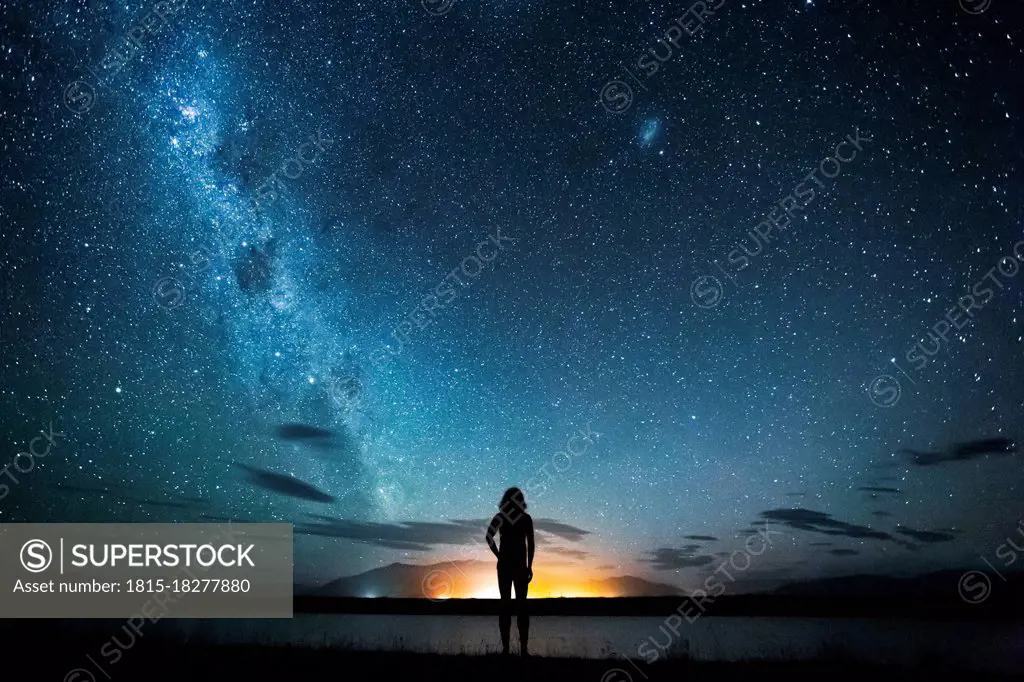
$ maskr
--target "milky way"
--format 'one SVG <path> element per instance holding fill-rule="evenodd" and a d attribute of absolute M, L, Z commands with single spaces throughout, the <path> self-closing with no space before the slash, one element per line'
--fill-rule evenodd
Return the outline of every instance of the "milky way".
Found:
<path fill-rule="evenodd" d="M 12 3 L 0 1 L 0 116 L 3 180 L 0 208 L 2 467 L 50 428 L 49 452 L 24 474 L 9 466 L 0 521 L 286 521 L 296 524 L 296 580 L 320 581 L 398 561 L 431 562 L 474 540 L 469 520 L 490 518 L 505 486 L 519 484 L 546 533 L 539 555 L 601 575 L 633 574 L 688 587 L 766 522 L 784 537 L 750 569 L 749 581 L 870 571 L 891 573 L 975 565 L 1016 528 L 1024 479 L 1018 447 L 1024 410 L 1024 233 L 1021 229 L 1021 10 L 1005 2 L 971 13 L 977 3 L 930 3 L 912 10 L 884 2 L 706 2 L 709 13 L 666 2 L 534 2 L 212 3 Z"/>

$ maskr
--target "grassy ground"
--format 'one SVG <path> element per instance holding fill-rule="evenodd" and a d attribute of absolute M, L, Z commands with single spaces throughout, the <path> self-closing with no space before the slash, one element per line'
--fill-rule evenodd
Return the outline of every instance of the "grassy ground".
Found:
<path fill-rule="evenodd" d="M 78 643 L 41 640 L 5 648 L 4 680 L 62 680 L 69 682 L 120 680 L 191 682 L 214 680 L 221 682 L 252 682 L 258 680 L 364 680 L 384 682 L 410 680 L 417 682 L 471 680 L 482 682 L 516 680 L 533 682 L 582 680 L 586 682 L 646 682 L 656 680 L 766 680 L 830 682 L 881 682 L 885 680 L 965 680 L 998 679 L 959 672 L 935 663 L 923 662 L 921 667 L 913 670 L 858 664 L 838 659 L 804 663 L 747 662 L 737 663 L 701 663 L 670 661 L 648 665 L 640 661 L 502 657 L 498 655 L 476 656 L 318 650 L 286 647 L 188 645 L 141 639 L 124 650 L 107 649 L 107 655 Z"/>

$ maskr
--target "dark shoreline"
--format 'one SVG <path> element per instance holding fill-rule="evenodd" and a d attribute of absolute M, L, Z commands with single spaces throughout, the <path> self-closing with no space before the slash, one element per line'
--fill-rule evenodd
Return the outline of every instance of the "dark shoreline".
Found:
<path fill-rule="evenodd" d="M 840 597 L 757 595 L 723 596 L 705 603 L 703 614 L 695 602 L 688 597 L 578 598 L 528 599 L 528 613 L 538 616 L 582 616 L 605 617 L 667 616 L 673 613 L 692 619 L 700 617 L 867 618 L 968 622 L 1024 622 L 1024 602 L 1004 597 L 974 604 L 961 600 L 954 591 L 952 598 L 943 599 L 884 595 L 868 598 L 860 596 Z M 497 615 L 500 608 L 499 600 L 483 599 L 459 599 L 437 600 L 402 598 L 360 598 L 295 596 L 294 613 L 376 614 L 385 615 Z"/>
<path fill-rule="evenodd" d="M 751 680 L 753 675 L 792 682 L 917 680 L 1005 680 L 1021 678 L 968 670 L 938 644 L 906 659 L 907 663 L 865 662 L 840 642 L 822 645 L 808 660 L 693 661 L 680 652 L 671 659 L 645 663 L 639 655 L 628 660 L 615 650 L 597 649 L 594 657 L 580 658 L 537 656 L 527 659 L 486 654 L 433 654 L 397 650 L 357 651 L 324 640 L 322 644 L 216 644 L 167 629 L 170 620 L 143 624 L 134 634 L 126 620 L 106 619 L 102 622 L 34 619 L 16 620 L 0 620 L 0 631 L 8 657 L 4 679 L 61 680 L 65 682 L 169 681 L 234 680 L 250 682 L 265 680 L 298 682 L 333 677 L 362 679 L 366 672 L 381 680 L 437 680 L 447 682 L 460 679 L 570 682 L 651 682 L 662 679 L 678 681 L 701 676 L 714 680 Z M 771 658 L 786 658 L 786 642 L 773 642 L 779 652 Z M 394 636 L 401 646 L 400 632 Z M 513 652 L 518 643 L 513 635 Z"/>
<path fill-rule="evenodd" d="M 788 682 L 886 681 L 928 678 L 932 680 L 1006 680 L 1019 678 L 981 674 L 956 669 L 938 659 L 926 660 L 913 668 L 857 663 L 836 652 L 810 662 L 695 662 L 681 658 L 650 663 L 619 658 L 587 659 L 485 655 L 450 655 L 403 653 L 357 652 L 289 647 L 177 644 L 143 638 L 122 652 L 118 660 L 106 659 L 83 642 L 39 642 L 39 649 L 10 648 L 11 660 L 24 656 L 22 664 L 8 662 L 32 673 L 26 677 L 14 675 L 10 679 L 60 679 L 66 682 L 87 682 L 110 680 L 197 682 L 204 680 L 280 680 L 361 679 L 368 675 L 381 680 L 448 681 L 465 679 L 480 680 L 527 680 L 534 682 L 581 680 L 588 682 L 644 682 L 693 679 L 724 680 L 779 679 Z"/>

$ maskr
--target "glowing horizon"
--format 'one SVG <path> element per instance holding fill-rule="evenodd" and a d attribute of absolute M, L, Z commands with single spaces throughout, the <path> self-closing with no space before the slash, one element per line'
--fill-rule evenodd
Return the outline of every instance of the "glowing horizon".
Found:
<path fill-rule="evenodd" d="M 438 571 L 435 575 L 438 580 L 424 580 L 424 598 L 436 600 L 459 599 L 501 599 L 493 566 L 481 564 L 473 567 L 464 567 L 450 571 Z M 602 584 L 601 579 L 591 574 L 581 577 L 576 570 L 563 566 L 547 567 L 542 571 L 537 570 L 528 590 L 528 598 L 574 598 L 627 596 L 617 591 L 612 591 Z"/>

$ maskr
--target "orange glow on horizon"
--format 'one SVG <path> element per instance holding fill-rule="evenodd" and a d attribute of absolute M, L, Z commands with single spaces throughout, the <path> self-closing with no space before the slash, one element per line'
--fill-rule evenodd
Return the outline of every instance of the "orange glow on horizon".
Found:
<path fill-rule="evenodd" d="M 528 592 L 528 598 L 573 598 L 596 597 L 615 597 L 620 595 L 604 592 L 597 585 L 585 583 L 550 582 L 546 583 L 539 583 L 535 579 L 530 585 Z M 486 586 L 481 586 L 476 589 L 467 591 L 463 594 L 455 593 L 447 597 L 440 596 L 434 597 L 440 599 L 450 598 L 487 599 L 500 599 L 497 583 Z"/>
<path fill-rule="evenodd" d="M 610 591 L 592 574 L 581 576 L 578 572 L 567 567 L 560 566 L 543 569 L 536 567 L 534 578 L 529 585 L 528 598 L 587 598 L 624 596 Z M 433 589 L 424 597 L 437 600 L 448 599 L 500 599 L 496 573 L 493 567 L 480 567 L 467 573 L 464 565 L 461 570 L 451 569 L 445 577 L 428 583 Z"/>

